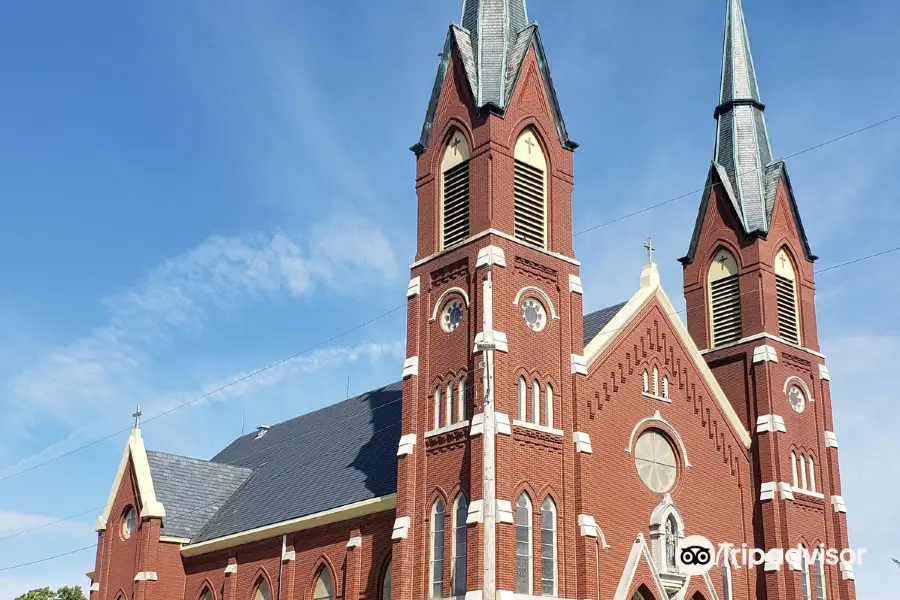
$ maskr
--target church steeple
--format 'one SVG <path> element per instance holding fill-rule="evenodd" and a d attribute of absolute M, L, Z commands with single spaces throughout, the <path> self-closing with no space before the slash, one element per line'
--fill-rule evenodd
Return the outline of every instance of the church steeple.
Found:
<path fill-rule="evenodd" d="M 741 0 L 728 0 L 724 39 L 724 45 L 719 104 L 716 109 L 717 131 L 714 161 L 723 168 L 728 175 L 741 220 L 747 233 L 768 231 L 772 199 L 766 196 L 766 167 L 773 161 L 761 102 L 742 8 Z"/>

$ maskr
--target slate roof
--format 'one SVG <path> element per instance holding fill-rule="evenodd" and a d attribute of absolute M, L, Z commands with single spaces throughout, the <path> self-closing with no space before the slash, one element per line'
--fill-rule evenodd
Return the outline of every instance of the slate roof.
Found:
<path fill-rule="evenodd" d="M 201 528 L 246 481 L 252 473 L 252 469 L 233 466 L 154 451 L 146 451 L 157 500 L 163 503 L 167 515 L 163 522 L 162 535 L 191 539 L 200 532 Z"/>
<path fill-rule="evenodd" d="M 397 483 L 396 454 L 400 436 L 402 382 L 396 382 L 270 427 L 260 439 L 255 432 L 238 438 L 208 462 L 157 452 L 147 452 L 157 498 L 166 508 L 163 534 L 189 538 L 196 543 L 324 511 L 345 505 L 395 493 Z M 586 344 L 625 306 L 623 302 L 584 316 L 584 339 Z"/>

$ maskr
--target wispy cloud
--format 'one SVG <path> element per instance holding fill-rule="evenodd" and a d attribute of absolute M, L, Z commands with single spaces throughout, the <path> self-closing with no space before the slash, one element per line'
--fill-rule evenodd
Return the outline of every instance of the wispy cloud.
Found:
<path fill-rule="evenodd" d="M 343 294 L 354 294 L 361 290 L 394 282 L 399 272 L 393 246 L 376 226 L 356 218 L 348 217 L 323 223 L 303 242 L 282 231 L 233 236 L 212 236 L 196 247 L 157 266 L 139 284 L 102 300 L 108 312 L 108 322 L 69 344 L 55 349 L 13 379 L 11 408 L 27 414 L 46 413 L 66 421 L 75 416 L 83 418 L 85 411 L 106 406 L 123 397 L 142 398 L 147 394 L 143 376 L 153 370 L 155 356 L 186 330 L 200 330 L 211 316 L 270 299 L 306 297 L 319 288 Z M 365 252 L 360 252 L 360 240 L 365 240 Z M 300 361 L 295 368 L 311 363 Z"/>
<path fill-rule="evenodd" d="M 62 521 L 57 517 L 53 517 L 10 510 L 0 508 L 0 538 L 21 532 L 28 532 L 21 534 L 33 536 L 39 535 L 44 536 L 51 535 L 55 537 L 63 536 L 70 537 L 83 537 L 92 533 L 92 528 L 90 524 L 71 520 Z"/>

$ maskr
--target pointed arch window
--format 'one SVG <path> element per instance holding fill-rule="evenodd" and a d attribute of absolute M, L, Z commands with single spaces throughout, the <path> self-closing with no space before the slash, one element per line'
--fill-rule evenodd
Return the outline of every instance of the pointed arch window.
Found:
<path fill-rule="evenodd" d="M 314 589 L 314 593 L 313 600 L 334 600 L 334 579 L 330 569 L 326 566 L 320 569 Z"/>
<path fill-rule="evenodd" d="M 201 600 L 214 600 L 214 596 L 212 592 L 209 587 L 205 587 L 202 594 L 200 595 Z"/>
<path fill-rule="evenodd" d="M 261 576 L 256 585 L 253 600 L 271 600 L 271 592 L 267 581 Z"/>
<path fill-rule="evenodd" d="M 387 560 L 386 565 L 383 571 L 380 600 L 391 600 L 392 580 L 392 556 L 389 556 Z"/>
<path fill-rule="evenodd" d="M 553 398 L 553 387 L 548 383 L 545 390 L 545 422 L 547 427 L 552 428 L 554 423 L 553 422 L 554 409 Z"/>
<path fill-rule="evenodd" d="M 801 582 L 802 600 L 811 600 L 811 586 L 809 569 L 809 565 L 807 561 L 807 551 L 801 551 L 800 561 L 801 571 Z"/>
<path fill-rule="evenodd" d="M 801 485 L 801 489 L 805 490 L 808 489 L 806 466 L 805 458 L 803 454 L 800 454 L 799 461 L 800 481 Z"/>
<path fill-rule="evenodd" d="M 531 501 L 526 493 L 522 492 L 517 500 L 516 509 L 516 592 L 522 594 L 531 594 L 532 588 L 532 522 Z"/>
<path fill-rule="evenodd" d="M 518 413 L 520 421 L 526 421 L 527 419 L 526 413 L 527 403 L 527 385 L 524 377 L 520 376 L 518 383 Z"/>
<path fill-rule="evenodd" d="M 467 575 L 467 525 L 468 505 L 465 497 L 461 493 L 457 498 L 454 513 L 453 536 L 453 555 L 451 579 L 452 596 L 465 596 L 467 589 L 466 579 Z"/>
<path fill-rule="evenodd" d="M 731 567 L 728 557 L 726 557 L 722 562 L 721 572 L 722 576 L 723 600 L 733 600 L 733 589 Z"/>
<path fill-rule="evenodd" d="M 549 496 L 543 502 L 541 508 L 541 594 L 545 596 L 556 596 L 557 584 L 557 561 L 556 538 L 556 505 Z"/>
<path fill-rule="evenodd" d="M 469 201 L 470 189 L 469 149 L 465 137 L 458 131 L 454 131 L 450 137 L 443 159 L 441 167 L 442 176 L 441 185 L 441 248 L 446 249 L 454 246 L 466 240 L 469 235 Z"/>
<path fill-rule="evenodd" d="M 669 399 L 669 381 L 667 376 L 664 376 L 663 378 L 662 393 L 662 397 L 665 399 Z"/>
<path fill-rule="evenodd" d="M 815 591 L 815 600 L 826 600 L 825 585 L 825 577 L 823 565 L 823 548 L 818 548 L 813 558 L 813 584 Z"/>
<path fill-rule="evenodd" d="M 781 249 L 776 256 L 774 265 L 775 271 L 777 303 L 778 325 L 779 334 L 785 341 L 800 345 L 800 333 L 796 286 L 796 275 L 792 262 L 785 249 Z"/>
<path fill-rule="evenodd" d="M 438 386 L 435 391 L 434 396 L 434 428 L 437 429 L 441 427 L 442 405 L 441 390 L 441 386 Z"/>
<path fill-rule="evenodd" d="M 652 370 L 653 376 L 652 382 L 653 386 L 653 396 L 659 396 L 659 373 L 658 369 L 655 365 Z"/>
<path fill-rule="evenodd" d="M 453 409 L 453 398 L 454 386 L 451 380 L 447 385 L 446 391 L 445 410 L 445 419 L 444 421 L 445 425 L 450 425 L 453 421 L 452 413 Z"/>
<path fill-rule="evenodd" d="M 540 423 L 540 383 L 535 379 L 532 383 L 532 422 L 536 425 Z"/>
<path fill-rule="evenodd" d="M 714 347 L 739 340 L 742 335 L 740 294 L 737 262 L 732 254 L 724 248 L 719 248 L 708 272 L 708 301 L 710 306 L 711 332 L 711 345 Z"/>
<path fill-rule="evenodd" d="M 792 487 L 797 488 L 798 486 L 798 474 L 797 455 L 793 450 L 791 453 L 791 459 L 792 481 Z"/>
<path fill-rule="evenodd" d="M 811 454 L 808 458 L 809 475 L 808 480 L 808 489 L 812 492 L 816 492 L 816 483 L 814 465 L 814 459 Z"/>
<path fill-rule="evenodd" d="M 461 422 L 465 420 L 467 416 L 466 411 L 466 389 L 467 379 L 464 375 L 459 382 L 457 393 L 457 421 Z"/>
<path fill-rule="evenodd" d="M 431 519 L 431 598 L 439 599 L 443 597 L 444 557 L 445 508 L 445 505 L 442 499 L 437 499 L 433 505 Z"/>
<path fill-rule="evenodd" d="M 648 373 L 645 369 L 642 373 L 642 389 L 643 393 L 649 393 L 650 389 L 649 384 L 649 377 Z"/>
<path fill-rule="evenodd" d="M 546 196 L 546 160 L 533 130 L 528 129 L 521 134 L 516 143 L 514 153 L 514 234 L 516 238 L 530 244 L 541 247 L 546 247 L 547 234 Z"/>

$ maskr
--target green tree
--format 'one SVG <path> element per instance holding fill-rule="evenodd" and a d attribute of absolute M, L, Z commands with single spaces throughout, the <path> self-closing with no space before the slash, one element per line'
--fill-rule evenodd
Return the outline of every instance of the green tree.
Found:
<path fill-rule="evenodd" d="M 54 592 L 48 587 L 41 588 L 32 590 L 22 595 L 18 596 L 15 600 L 86 600 L 84 594 L 78 585 L 73 587 L 63 587 Z"/>

